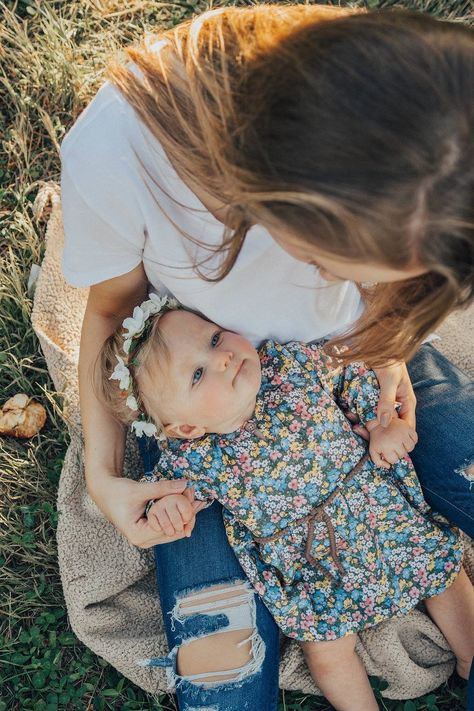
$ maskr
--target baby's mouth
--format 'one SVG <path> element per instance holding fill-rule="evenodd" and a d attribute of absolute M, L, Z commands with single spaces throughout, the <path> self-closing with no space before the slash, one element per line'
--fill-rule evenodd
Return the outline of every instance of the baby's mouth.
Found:
<path fill-rule="evenodd" d="M 240 372 L 245 361 L 245 359 L 242 359 L 235 373 L 232 381 L 232 385 L 233 385 Z"/>

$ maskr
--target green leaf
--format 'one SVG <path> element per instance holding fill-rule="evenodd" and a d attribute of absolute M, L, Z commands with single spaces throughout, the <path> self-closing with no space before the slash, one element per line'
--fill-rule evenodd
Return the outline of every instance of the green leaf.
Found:
<path fill-rule="evenodd" d="M 30 661 L 30 656 L 22 654 L 18 652 L 17 652 L 12 655 L 11 660 L 14 664 L 20 665 L 24 665 L 25 663 Z"/>
<path fill-rule="evenodd" d="M 417 711 L 417 707 L 416 703 L 410 700 L 405 702 L 403 707 L 404 711 Z"/>
<path fill-rule="evenodd" d="M 32 684 L 35 689 L 43 689 L 46 683 L 47 678 L 46 674 L 40 671 L 33 673 L 32 680 Z"/>

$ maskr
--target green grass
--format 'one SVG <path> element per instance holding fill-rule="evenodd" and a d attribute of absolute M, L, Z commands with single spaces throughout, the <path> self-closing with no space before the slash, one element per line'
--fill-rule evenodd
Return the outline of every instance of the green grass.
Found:
<path fill-rule="evenodd" d="M 174 698 L 165 695 L 153 699 L 84 647 L 69 629 L 58 573 L 55 544 L 56 514 L 55 497 L 68 434 L 61 417 L 61 402 L 55 393 L 30 324 L 31 300 L 27 295 L 26 286 L 31 265 L 42 260 L 44 226 L 34 223 L 31 206 L 40 180 L 59 180 L 58 147 L 64 135 L 100 83 L 107 59 L 120 46 L 131 41 L 152 25 L 169 26 L 209 7 L 201 0 L 166 2 L 147 0 L 49 0 L 37 4 L 32 0 L 21 0 L 0 5 L 0 134 L 5 138 L 0 157 L 0 384 L 1 402 L 21 390 L 39 399 L 48 410 L 48 422 L 42 433 L 26 443 L 0 437 L 0 564 L 2 568 L 0 587 L 0 710 L 51 711 L 58 709 L 102 710 L 175 709 Z M 380 700 L 381 707 L 392 711 L 441 710 L 458 711 L 465 707 L 465 685 L 454 679 L 433 693 L 419 700 L 398 703 Z M 405 0 L 400 4 L 446 17 L 473 20 L 472 3 L 455 0 Z M 330 707 L 320 698 L 288 693 L 281 695 L 281 709 L 326 710 Z M 367 0 L 370 7 L 395 5 L 392 0 Z"/>

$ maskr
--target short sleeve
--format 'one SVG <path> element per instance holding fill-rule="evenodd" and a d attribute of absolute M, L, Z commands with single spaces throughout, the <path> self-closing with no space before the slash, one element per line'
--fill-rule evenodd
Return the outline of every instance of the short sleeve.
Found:
<path fill-rule="evenodd" d="M 142 260 L 145 237 L 145 227 L 139 202 L 140 176 L 136 157 L 128 142 L 122 103 L 110 87 L 104 87 L 78 121 L 64 141 L 61 150 L 62 169 L 61 182 L 61 196 L 65 238 L 62 266 L 65 279 L 74 287 L 85 287 L 127 273 L 137 266 Z"/>

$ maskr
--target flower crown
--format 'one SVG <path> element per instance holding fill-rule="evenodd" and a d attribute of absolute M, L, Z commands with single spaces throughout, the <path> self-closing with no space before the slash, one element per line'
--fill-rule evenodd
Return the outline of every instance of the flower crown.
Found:
<path fill-rule="evenodd" d="M 140 438 L 143 434 L 153 436 L 159 440 L 167 439 L 164 433 L 159 431 L 155 424 L 148 419 L 142 410 L 134 394 L 133 379 L 128 364 L 137 365 L 132 356 L 140 345 L 145 341 L 149 334 L 154 321 L 154 317 L 165 312 L 179 308 L 178 302 L 173 298 L 167 296 L 161 297 L 157 294 L 150 293 L 149 298 L 134 308 L 133 315 L 125 319 L 122 324 L 125 331 L 123 335 L 123 350 L 125 354 L 125 359 L 116 354 L 118 363 L 109 379 L 119 381 L 118 387 L 128 394 L 126 404 L 132 411 L 141 413 L 137 419 L 133 421 L 131 427 Z"/>

